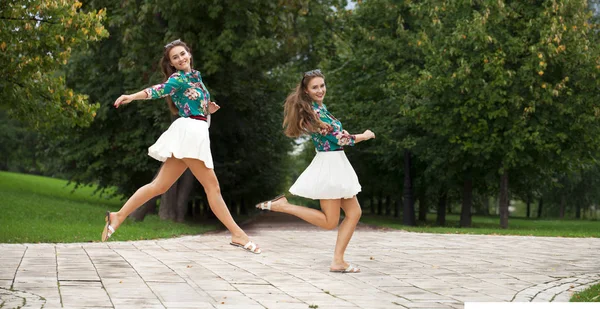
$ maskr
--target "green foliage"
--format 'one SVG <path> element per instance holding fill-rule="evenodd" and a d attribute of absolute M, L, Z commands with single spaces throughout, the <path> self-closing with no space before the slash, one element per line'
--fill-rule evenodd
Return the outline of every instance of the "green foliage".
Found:
<path fill-rule="evenodd" d="M 80 188 L 74 191 L 74 187 L 63 180 L 37 176 L 0 172 L 0 232 L 0 243 L 66 242 L 78 242 L 99 241 L 104 222 L 104 215 L 106 210 L 118 210 L 124 201 L 117 199 L 94 195 L 95 188 L 91 187 Z M 163 238 L 189 234 L 196 234 L 215 229 L 215 224 L 208 224 L 202 225 L 177 223 L 159 220 L 158 216 L 150 216 L 142 223 L 126 222 L 112 238 L 116 240 L 129 240 Z"/>
<path fill-rule="evenodd" d="M 52 138 L 42 142 L 45 156 L 53 159 L 42 164 L 62 167 L 54 172 L 69 174 L 74 181 L 106 188 L 116 185 L 120 194 L 129 194 L 151 180 L 160 164 L 145 155 L 148 148 L 172 121 L 164 101 L 136 102 L 116 111 L 111 105 L 121 93 L 130 93 L 163 81 L 157 65 L 165 43 L 179 38 L 191 45 L 195 68 L 201 72 L 214 100 L 223 107 L 213 118 L 210 131 L 216 170 L 226 201 L 243 202 L 246 206 L 285 190 L 313 155 L 309 151 L 298 157 L 287 158 L 293 143 L 281 133 L 282 102 L 304 71 L 321 68 L 327 76 L 328 90 L 327 105 L 350 132 L 358 133 L 371 128 L 378 137 L 346 151 L 364 187 L 359 199 L 400 199 L 402 180 L 407 172 L 414 174 L 415 193 L 434 208 L 440 194 L 445 192 L 452 203 L 461 200 L 464 179 L 472 178 L 475 200 L 483 201 L 498 193 L 499 172 L 508 171 L 513 199 L 545 200 L 542 216 L 556 216 L 563 211 L 584 213 L 600 201 L 597 183 L 600 173 L 596 160 L 600 143 L 599 108 L 600 38 L 597 13 L 594 17 L 587 7 L 598 7 L 598 1 L 452 1 L 444 0 L 406 1 L 381 0 L 357 1 L 355 10 L 344 10 L 347 0 L 318 1 L 294 0 L 278 1 L 179 1 L 151 0 L 135 1 L 88 0 L 84 7 L 60 11 L 68 16 L 74 12 L 92 12 L 112 34 L 109 38 L 75 50 L 76 45 L 98 39 L 104 34 L 95 32 L 96 27 L 78 25 L 77 31 L 52 33 L 40 41 L 65 38 L 65 44 L 51 45 L 73 51 L 64 75 L 69 88 L 89 95 L 92 102 L 101 102 L 90 128 L 50 131 Z M 403 171 L 403 153 L 407 148 L 413 155 L 413 171 Z M 0 48 L 9 50 L 7 35 L 23 32 L 0 32 Z M 45 30 L 54 25 L 39 21 L 28 26 Z M 43 115 L 48 123 L 62 123 L 54 114 Z M 9 9 L 22 10 L 11 4 L 3 4 L 1 17 Z M 0 19 L 4 23 L 21 23 L 24 30 L 26 21 Z M 86 124 L 92 118 L 85 116 L 76 119 Z M 16 89 L 1 81 L 2 89 Z M 61 66 L 47 70 L 57 75 Z M 12 144 L 10 134 L 0 138 Z M 25 57 L 20 65 L 29 68 Z"/>
<path fill-rule="evenodd" d="M 100 22 L 105 16 L 104 10 L 84 12 L 80 9 L 81 3 L 77 1 L 35 0 L 26 2 L 10 0 L 0 3 L 0 62 L 4 65 L 0 66 L 0 94 L 3 99 L 0 105 L 16 117 L 39 129 L 63 126 L 71 127 L 88 125 L 94 117 L 98 105 L 89 103 L 86 95 L 76 93 L 65 85 L 65 76 L 61 71 L 74 51 L 85 48 L 89 42 L 97 41 L 109 35 Z"/>
<path fill-rule="evenodd" d="M 475 193 L 482 195 L 496 194 L 499 182 L 498 175 L 504 168 L 510 171 L 511 189 L 524 199 L 528 195 L 537 198 L 561 184 L 554 180 L 582 172 L 589 179 L 597 175 L 594 158 L 600 149 L 598 116 L 600 55 L 598 25 L 583 1 L 506 2 L 500 1 L 449 1 L 437 0 L 413 2 L 375 0 L 358 3 L 356 10 L 342 19 L 346 36 L 338 45 L 348 44 L 333 60 L 328 61 L 330 92 L 339 105 L 330 104 L 332 110 L 342 118 L 347 128 L 373 129 L 378 138 L 363 151 L 360 146 L 355 153 L 350 152 L 351 160 L 360 162 L 357 171 L 361 179 L 384 191 L 399 195 L 402 173 L 402 150 L 408 147 L 415 156 L 416 190 L 435 197 L 440 189 L 449 191 L 452 200 L 459 199 L 464 177 L 473 178 Z M 588 194 L 585 207 L 597 201 L 595 194 Z M 378 194 L 367 188 L 365 194 Z"/>
<path fill-rule="evenodd" d="M 4 110 L 0 109 L 0 170 L 7 170 L 32 173 L 38 172 L 36 156 L 38 150 L 36 144 L 38 137 L 38 133 L 28 131 L 20 122 L 10 118 Z"/>

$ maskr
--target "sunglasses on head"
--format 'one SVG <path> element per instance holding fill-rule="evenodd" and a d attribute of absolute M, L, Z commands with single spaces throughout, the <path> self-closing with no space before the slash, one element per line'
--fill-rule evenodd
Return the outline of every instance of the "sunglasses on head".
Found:
<path fill-rule="evenodd" d="M 175 40 L 169 43 L 164 46 L 165 49 L 173 46 L 182 42 L 180 41 L 182 40 L 178 39 L 176 40 Z"/>
<path fill-rule="evenodd" d="M 310 71 L 304 72 L 303 77 L 319 75 L 322 75 L 322 73 L 320 69 L 314 69 L 316 70 L 312 70 Z"/>
<path fill-rule="evenodd" d="M 320 69 L 314 69 L 316 70 L 307 71 L 303 73 L 302 84 L 304 84 L 304 81 L 306 77 L 317 76 L 323 76 L 323 75 Z"/>

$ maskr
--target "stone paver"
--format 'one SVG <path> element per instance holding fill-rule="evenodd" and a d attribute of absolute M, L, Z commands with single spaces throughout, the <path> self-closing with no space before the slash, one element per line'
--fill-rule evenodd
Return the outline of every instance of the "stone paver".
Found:
<path fill-rule="evenodd" d="M 221 309 L 284 308 L 387 308 L 461 308 L 466 301 L 489 302 L 518 301 L 536 302 L 567 301 L 574 292 L 600 282 L 600 257 L 597 253 L 600 239 L 588 238 L 559 238 L 438 234 L 425 234 L 359 227 L 347 251 L 346 259 L 361 267 L 362 273 L 354 274 L 329 273 L 328 269 L 337 231 L 324 231 L 287 216 L 269 213 L 264 215 L 245 227 L 253 239 L 263 247 L 263 254 L 255 255 L 229 245 L 229 236 L 223 232 L 165 240 L 74 244 L 0 244 L 0 308 L 217 308 Z"/>

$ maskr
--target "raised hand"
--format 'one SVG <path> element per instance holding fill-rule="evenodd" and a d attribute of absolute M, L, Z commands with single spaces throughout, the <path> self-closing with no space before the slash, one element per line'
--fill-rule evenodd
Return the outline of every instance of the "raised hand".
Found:
<path fill-rule="evenodd" d="M 121 95 L 114 103 L 115 108 L 118 108 L 119 106 L 127 104 L 133 101 L 133 97 L 130 95 Z"/>
<path fill-rule="evenodd" d="M 375 138 L 375 134 L 370 130 L 365 130 L 363 134 L 368 138 L 366 139 L 371 139 Z"/>
<path fill-rule="evenodd" d="M 212 102 L 209 102 L 208 109 L 209 113 L 212 114 L 219 110 L 220 108 L 220 106 L 214 102 L 210 101 Z"/>

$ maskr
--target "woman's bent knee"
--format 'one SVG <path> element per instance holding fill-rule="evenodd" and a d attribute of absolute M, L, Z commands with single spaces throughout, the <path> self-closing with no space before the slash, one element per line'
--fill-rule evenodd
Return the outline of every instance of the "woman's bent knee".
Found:
<path fill-rule="evenodd" d="M 335 229 L 338 225 L 338 221 L 329 221 L 322 227 L 327 230 L 331 230 Z"/>
<path fill-rule="evenodd" d="M 362 214 L 362 211 L 360 207 L 358 207 L 358 208 L 350 210 L 345 213 L 346 218 L 357 221 L 361 218 Z"/>

